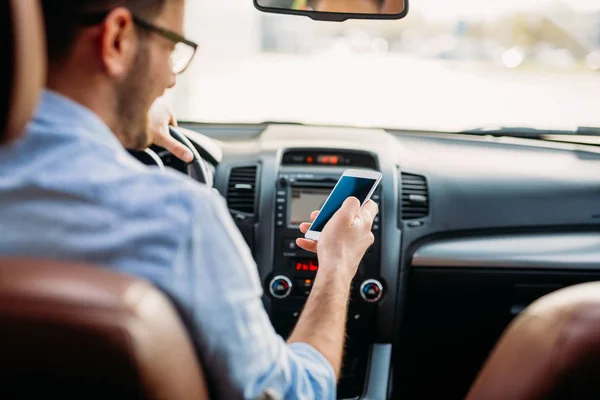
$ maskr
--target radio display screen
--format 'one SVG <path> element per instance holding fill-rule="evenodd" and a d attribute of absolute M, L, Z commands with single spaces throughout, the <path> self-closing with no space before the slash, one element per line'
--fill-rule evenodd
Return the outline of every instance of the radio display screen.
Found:
<path fill-rule="evenodd" d="M 297 226 L 304 222 L 310 222 L 310 214 L 314 211 L 320 210 L 330 194 L 332 189 L 326 188 L 315 188 L 293 187 L 290 206 L 288 225 L 291 226 Z"/>

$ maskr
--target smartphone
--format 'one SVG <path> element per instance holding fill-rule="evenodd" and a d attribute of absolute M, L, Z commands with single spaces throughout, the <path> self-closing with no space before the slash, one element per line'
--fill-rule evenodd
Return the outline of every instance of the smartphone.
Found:
<path fill-rule="evenodd" d="M 317 217 L 311 225 L 305 236 L 308 239 L 318 241 L 321 233 L 327 223 L 340 208 L 348 197 L 355 197 L 361 202 L 361 208 L 369 200 L 382 178 L 382 173 L 375 171 L 369 171 L 349 169 L 345 171 L 321 208 Z"/>

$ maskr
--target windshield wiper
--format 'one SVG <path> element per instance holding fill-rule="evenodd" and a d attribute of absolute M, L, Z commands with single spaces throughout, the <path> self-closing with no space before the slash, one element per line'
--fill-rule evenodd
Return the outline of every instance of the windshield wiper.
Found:
<path fill-rule="evenodd" d="M 590 136 L 600 136 L 600 127 L 578 127 L 573 130 L 552 130 L 527 127 L 517 127 L 482 128 L 478 128 L 461 131 L 460 133 L 481 135 L 500 136 L 527 138 L 540 138 L 547 135 L 567 135 Z"/>

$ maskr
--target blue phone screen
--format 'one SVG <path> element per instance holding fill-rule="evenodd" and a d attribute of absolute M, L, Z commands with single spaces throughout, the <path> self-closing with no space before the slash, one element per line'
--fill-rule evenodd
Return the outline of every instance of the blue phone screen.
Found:
<path fill-rule="evenodd" d="M 323 206 L 317 218 L 311 226 L 310 230 L 320 232 L 322 231 L 327 223 L 341 206 L 347 198 L 352 196 L 357 198 L 362 205 L 364 203 L 372 188 L 376 181 L 375 179 L 363 178 L 347 176 L 343 176 L 340 180 L 329 198 Z"/>

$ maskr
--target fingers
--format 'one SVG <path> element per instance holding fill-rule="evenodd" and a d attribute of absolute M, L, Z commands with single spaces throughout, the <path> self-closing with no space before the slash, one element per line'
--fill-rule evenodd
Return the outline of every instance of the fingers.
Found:
<path fill-rule="evenodd" d="M 193 161 L 193 155 L 191 150 L 173 138 L 170 134 L 168 129 L 169 125 L 177 126 L 177 122 L 172 108 L 168 102 L 163 98 L 159 96 L 152 105 L 148 113 L 148 125 L 147 129 L 155 144 L 166 149 L 175 156 L 183 161 L 188 163 Z"/>
<path fill-rule="evenodd" d="M 302 238 L 300 238 L 296 240 L 296 244 L 301 248 L 305 250 L 313 253 L 317 253 L 317 242 L 310 240 Z"/>
<path fill-rule="evenodd" d="M 190 149 L 185 146 L 175 139 L 168 134 L 162 134 L 155 137 L 155 144 L 159 146 L 164 148 L 177 157 L 183 161 L 188 163 L 193 161 L 193 155 Z"/>
<path fill-rule="evenodd" d="M 170 112 L 170 116 L 169 125 L 176 127 L 178 126 L 176 118 L 172 110 Z"/>
<path fill-rule="evenodd" d="M 378 205 L 370 199 L 363 207 L 361 211 L 361 215 L 364 220 L 370 224 L 372 224 L 373 221 L 378 213 Z"/>
<path fill-rule="evenodd" d="M 303 223 L 301 224 L 300 225 L 300 230 L 304 235 L 308 231 L 311 225 L 311 223 Z"/>
<path fill-rule="evenodd" d="M 357 215 L 360 210 L 360 201 L 355 197 L 351 196 L 346 199 L 342 205 L 342 206 L 339 211 L 342 211 L 353 217 Z"/>
<path fill-rule="evenodd" d="M 319 213 L 319 211 L 313 211 L 310 216 L 310 220 L 313 221 L 316 219 Z"/>
<path fill-rule="evenodd" d="M 341 207 L 334 215 L 331 220 L 343 220 L 347 225 L 352 225 L 354 221 L 360 210 L 360 201 L 355 197 L 348 197 L 344 202 Z"/>
<path fill-rule="evenodd" d="M 308 231 L 311 225 L 311 223 L 305 222 L 306 223 L 301 223 L 299 227 L 301 232 L 304 234 Z M 311 222 L 315 222 L 314 221 L 317 217 L 319 213 L 319 211 L 313 211 L 310 216 L 310 217 Z"/>
<path fill-rule="evenodd" d="M 304 222 L 300 224 L 300 232 L 304 233 L 308 232 L 308 227 L 309 229 L 312 221 L 313 223 L 319 214 L 319 212 L 317 211 L 312 211 L 314 212 L 310 213 L 310 220 L 311 222 Z"/>

